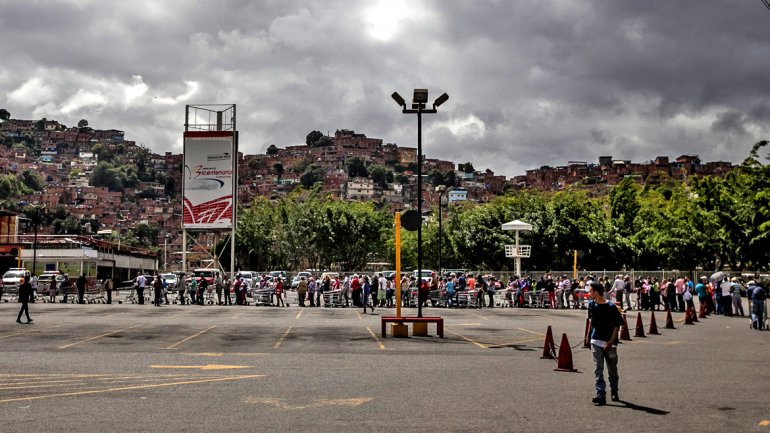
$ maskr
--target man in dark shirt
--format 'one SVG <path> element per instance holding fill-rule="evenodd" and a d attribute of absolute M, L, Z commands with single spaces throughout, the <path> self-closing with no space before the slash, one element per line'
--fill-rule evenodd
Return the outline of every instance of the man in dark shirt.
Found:
<path fill-rule="evenodd" d="M 22 305 L 18 314 L 16 322 L 18 323 L 22 323 L 21 318 L 24 313 L 27 319 L 27 325 L 33 321 L 30 317 L 28 304 L 32 293 L 32 287 L 30 283 L 30 276 L 25 276 L 22 284 L 20 285 L 18 295 L 19 301 Z"/>
<path fill-rule="evenodd" d="M 595 367 L 596 395 L 592 401 L 596 406 L 606 405 L 606 386 L 604 378 L 604 365 L 606 361 L 612 401 L 619 401 L 618 390 L 618 384 L 619 378 L 617 368 L 617 344 L 620 327 L 623 323 L 622 317 L 616 306 L 604 298 L 604 287 L 598 283 L 591 283 L 589 293 L 591 300 L 588 307 L 588 317 L 591 321 L 591 325 L 585 339 L 585 343 L 590 345 Z"/>

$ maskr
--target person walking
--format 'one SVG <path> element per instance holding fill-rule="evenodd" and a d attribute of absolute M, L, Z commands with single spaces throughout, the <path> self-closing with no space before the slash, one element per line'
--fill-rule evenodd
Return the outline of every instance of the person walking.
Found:
<path fill-rule="evenodd" d="M 215 289 L 217 296 L 217 303 L 218 305 L 222 305 L 222 301 L 223 281 L 221 276 L 218 271 L 215 275 Z"/>
<path fill-rule="evenodd" d="M 764 318 L 765 312 L 764 310 L 766 297 L 766 293 L 763 287 L 757 284 L 753 280 L 748 282 L 747 295 L 751 301 L 750 305 L 751 317 L 751 328 L 761 330 L 764 328 Z"/>
<path fill-rule="evenodd" d="M 596 406 L 606 405 L 606 383 L 604 377 L 604 366 L 607 366 L 611 397 L 612 401 L 619 401 L 618 387 L 619 383 L 617 345 L 620 328 L 623 323 L 622 317 L 618 309 L 611 301 L 607 301 L 604 297 L 604 287 L 598 283 L 592 283 L 589 287 L 589 295 L 591 299 L 588 308 L 588 315 L 591 325 L 585 337 L 584 344 L 590 345 L 595 368 L 595 380 L 596 396 L 591 400 Z"/>
<path fill-rule="evenodd" d="M 198 282 L 194 274 L 190 282 L 189 289 L 190 301 L 190 305 L 192 305 L 196 304 L 196 295 L 198 288 Z"/>
<path fill-rule="evenodd" d="M 187 286 L 185 275 L 179 275 L 178 280 L 179 281 L 177 287 L 178 294 L 178 298 L 180 305 L 184 305 L 185 301 Z"/>
<path fill-rule="evenodd" d="M 493 308 L 494 306 L 494 297 L 497 287 L 496 285 L 497 283 L 494 277 L 490 276 L 488 280 L 487 289 L 487 293 L 489 300 L 488 304 L 488 308 Z"/>
<path fill-rule="evenodd" d="M 160 275 L 156 275 L 153 282 L 154 300 L 153 304 L 159 308 L 163 298 L 163 283 L 161 279 Z"/>
<path fill-rule="evenodd" d="M 29 276 L 25 276 L 22 284 L 20 285 L 18 295 L 19 301 L 22 305 L 19 311 L 16 322 L 18 323 L 22 323 L 21 318 L 24 313 L 27 319 L 26 323 L 29 324 L 33 322 L 29 314 L 29 301 L 32 294 L 32 288 Z"/>
<path fill-rule="evenodd" d="M 309 303 L 309 307 L 315 307 L 315 294 L 317 289 L 317 285 L 312 277 L 309 278 L 307 291 Z M 300 282 L 305 279 L 303 278 L 305 277 L 300 277 Z M 320 307 L 320 303 L 318 306 Z"/>
<path fill-rule="evenodd" d="M 107 295 L 107 298 L 106 303 L 108 304 L 112 304 L 112 293 L 114 285 L 112 277 L 107 277 L 104 281 L 104 287 L 106 291 Z M 53 278 L 52 281 L 54 289 L 55 291 L 55 278 Z"/>
<path fill-rule="evenodd" d="M 731 285 L 732 307 L 735 315 L 745 316 L 744 311 L 742 304 L 741 297 L 742 286 L 734 276 L 731 280 Z"/>
<path fill-rule="evenodd" d="M 78 279 L 77 278 L 76 284 L 78 295 L 78 304 L 83 304 L 85 303 L 84 299 L 84 295 L 87 282 L 85 275 L 86 274 L 81 274 Z"/>
<path fill-rule="evenodd" d="M 372 292 L 372 287 L 369 280 L 369 277 L 365 275 L 362 280 L 364 280 L 362 289 L 363 295 L 363 300 L 362 302 L 364 315 L 365 313 L 368 305 L 373 313 L 375 309 L 374 304 L 369 304 L 369 296 Z"/>
<path fill-rule="evenodd" d="M 305 307 L 305 297 L 308 290 L 308 286 L 307 282 L 303 276 L 298 284 L 297 290 L 298 296 L 298 303 L 300 307 Z M 282 292 L 283 288 L 280 278 L 275 287 L 276 295 L 276 306 L 283 306 Z"/>
<path fill-rule="evenodd" d="M 145 277 L 141 272 L 136 279 L 136 290 L 137 302 L 140 306 L 144 304 L 144 293 L 145 287 L 147 282 Z"/>
<path fill-rule="evenodd" d="M 54 276 L 51 280 L 48 290 L 49 300 L 49 302 L 54 303 L 55 303 L 57 291 L 57 286 L 56 277 Z M 108 293 L 108 300 L 109 298 L 109 291 Z"/>

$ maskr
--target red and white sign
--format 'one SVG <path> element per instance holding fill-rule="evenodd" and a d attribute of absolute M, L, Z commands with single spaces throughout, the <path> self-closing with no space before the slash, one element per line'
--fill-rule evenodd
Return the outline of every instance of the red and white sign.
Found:
<path fill-rule="evenodd" d="M 183 185 L 183 226 L 187 229 L 231 229 L 233 225 L 233 202 L 235 162 L 236 152 L 233 132 L 218 131 L 210 132 L 196 132 L 184 132 L 184 147 L 183 154 L 184 162 Z"/>

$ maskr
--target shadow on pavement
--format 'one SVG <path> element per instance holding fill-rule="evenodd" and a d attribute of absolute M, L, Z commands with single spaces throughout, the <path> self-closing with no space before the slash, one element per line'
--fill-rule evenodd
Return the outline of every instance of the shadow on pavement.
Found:
<path fill-rule="evenodd" d="M 619 402 L 623 406 L 617 405 L 611 405 L 613 406 L 623 408 L 628 408 L 634 410 L 646 412 L 653 415 L 666 415 L 670 412 L 645 406 L 641 406 L 627 401 L 620 400 Z"/>

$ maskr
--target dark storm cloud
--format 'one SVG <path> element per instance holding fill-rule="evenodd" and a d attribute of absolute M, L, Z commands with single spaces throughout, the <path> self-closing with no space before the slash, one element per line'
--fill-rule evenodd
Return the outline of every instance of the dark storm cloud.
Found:
<path fill-rule="evenodd" d="M 700 154 L 704 160 L 741 160 L 754 142 L 767 137 L 770 88 L 770 13 L 758 2 L 679 0 L 674 2 L 619 0 L 566 2 L 557 0 L 485 1 L 227 1 L 211 4 L 183 1 L 47 1 L 21 2 L 0 0 L 0 92 L 5 98 L 4 106 L 17 118 L 56 118 L 70 125 L 85 117 L 95 127 L 125 129 L 131 138 L 158 151 L 179 150 L 185 103 L 237 103 L 242 150 L 261 153 L 270 144 L 281 146 L 302 143 L 308 131 L 348 128 L 403 145 L 416 145 L 416 116 L 404 116 L 388 95 L 396 90 L 409 99 L 413 87 L 429 87 L 432 99 L 446 91 L 451 97 L 438 114 L 425 117 L 425 151 L 429 156 L 467 162 L 511 176 L 541 165 L 558 165 L 570 160 L 595 161 L 600 154 L 643 161 L 659 155 Z"/>

